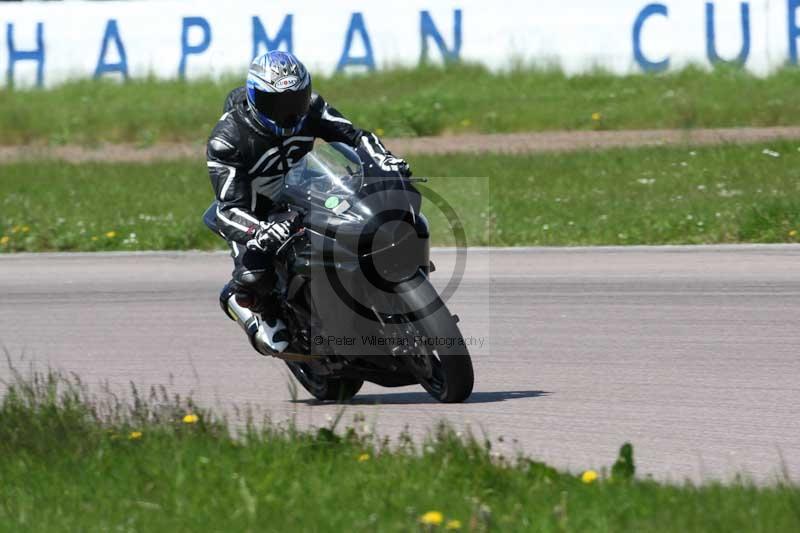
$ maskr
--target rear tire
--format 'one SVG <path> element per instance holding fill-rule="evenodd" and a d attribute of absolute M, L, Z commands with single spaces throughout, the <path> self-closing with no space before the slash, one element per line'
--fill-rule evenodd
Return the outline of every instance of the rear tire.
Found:
<path fill-rule="evenodd" d="M 313 373 L 313 371 L 307 364 L 297 362 L 287 361 L 286 363 L 293 375 L 307 391 L 313 395 L 318 401 L 334 401 L 342 403 L 351 400 L 359 391 L 363 385 L 363 380 L 343 378 L 332 378 L 325 376 L 319 376 Z"/>

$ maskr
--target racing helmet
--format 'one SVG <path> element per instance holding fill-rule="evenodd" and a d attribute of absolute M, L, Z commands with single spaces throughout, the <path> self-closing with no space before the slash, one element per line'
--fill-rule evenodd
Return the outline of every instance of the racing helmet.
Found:
<path fill-rule="evenodd" d="M 309 109 L 311 96 L 311 77 L 304 65 L 291 53 L 279 51 L 270 51 L 255 58 L 250 65 L 246 82 L 246 92 L 249 109 L 255 120 L 263 127 L 279 136 L 288 136 L 296 134 L 302 127 Z"/>

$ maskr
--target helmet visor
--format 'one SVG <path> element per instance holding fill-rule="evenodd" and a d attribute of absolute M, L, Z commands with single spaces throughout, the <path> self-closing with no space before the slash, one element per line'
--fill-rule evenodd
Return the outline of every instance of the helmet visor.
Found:
<path fill-rule="evenodd" d="M 283 128 L 290 128 L 296 126 L 308 112 L 310 103 L 311 87 L 309 86 L 299 91 L 288 91 L 276 93 L 266 92 L 255 90 L 255 104 L 256 110 Z"/>

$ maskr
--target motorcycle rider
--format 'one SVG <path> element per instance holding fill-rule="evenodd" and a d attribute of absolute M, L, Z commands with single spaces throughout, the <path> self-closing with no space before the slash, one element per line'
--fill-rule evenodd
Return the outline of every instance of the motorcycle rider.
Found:
<path fill-rule="evenodd" d="M 388 151 L 374 133 L 357 128 L 312 90 L 311 77 L 304 65 L 291 53 L 271 51 L 255 58 L 250 65 L 245 86 L 234 89 L 225 100 L 224 113 L 210 135 L 207 146 L 207 165 L 216 198 L 215 214 L 218 231 L 229 243 L 234 263 L 232 278 L 221 290 L 220 303 L 224 312 L 242 326 L 255 349 L 265 355 L 285 351 L 291 338 L 279 315 L 280 305 L 279 296 L 273 291 L 276 280 L 271 257 L 296 229 L 295 218 L 275 213 L 274 198 L 283 186 L 283 177 L 312 149 L 315 137 L 330 142 L 341 142 L 353 147 L 363 146 L 378 167 L 385 171 L 397 171 L 410 177 L 409 164 Z"/>

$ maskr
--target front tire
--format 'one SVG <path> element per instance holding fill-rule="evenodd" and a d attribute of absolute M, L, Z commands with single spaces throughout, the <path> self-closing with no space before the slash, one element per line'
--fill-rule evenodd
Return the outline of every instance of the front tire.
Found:
<path fill-rule="evenodd" d="M 416 310 L 433 307 L 434 312 L 424 313 L 412 311 L 403 315 L 397 325 L 412 344 L 412 353 L 404 356 L 406 366 L 430 395 L 442 403 L 457 403 L 465 401 L 471 394 L 474 384 L 474 373 L 470 355 L 454 316 L 440 299 L 434 288 L 427 279 L 421 280 L 417 279 L 405 283 L 398 287 L 398 294 L 403 300 L 407 310 Z"/>

